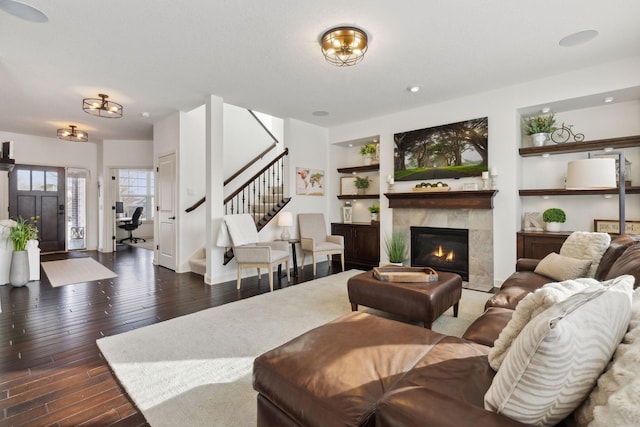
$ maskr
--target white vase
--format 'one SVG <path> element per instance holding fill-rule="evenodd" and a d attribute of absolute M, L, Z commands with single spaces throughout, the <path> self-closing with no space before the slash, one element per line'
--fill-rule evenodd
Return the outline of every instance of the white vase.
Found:
<path fill-rule="evenodd" d="M 548 222 L 547 221 L 546 226 L 547 231 L 553 232 L 557 232 L 561 231 L 561 224 L 563 223 L 557 222 Z"/>
<path fill-rule="evenodd" d="M 371 165 L 373 160 L 373 155 L 371 154 L 365 154 L 364 156 L 363 154 L 363 159 L 365 167 L 366 166 Z"/>
<path fill-rule="evenodd" d="M 25 250 L 21 251 L 14 251 L 12 256 L 10 276 L 10 284 L 15 287 L 21 287 L 27 284 L 29 280 L 29 263 L 28 252 Z"/>
<path fill-rule="evenodd" d="M 549 134 L 547 133 L 536 133 L 538 134 L 533 134 L 531 135 L 533 146 L 539 147 L 540 146 L 544 146 L 549 138 Z"/>
<path fill-rule="evenodd" d="M 378 213 L 371 213 L 371 221 L 377 221 L 378 219 Z"/>

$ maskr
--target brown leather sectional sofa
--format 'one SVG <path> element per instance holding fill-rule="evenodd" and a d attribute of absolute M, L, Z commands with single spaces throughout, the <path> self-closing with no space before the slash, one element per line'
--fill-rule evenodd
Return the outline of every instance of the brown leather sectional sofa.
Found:
<path fill-rule="evenodd" d="M 522 426 L 518 422 L 484 409 L 483 399 L 495 373 L 488 364 L 487 355 L 496 338 L 509 321 L 517 303 L 529 293 L 554 280 L 533 272 L 538 260 L 521 260 L 517 261 L 517 271 L 504 282 L 498 293 L 487 301 L 485 313 L 472 324 L 461 338 L 446 336 L 424 328 L 357 312 L 342 317 L 302 335 L 289 342 L 258 357 L 254 363 L 253 382 L 258 393 L 258 426 L 474 426 Z M 636 277 L 635 287 L 640 283 L 640 235 L 623 235 L 613 240 L 603 257 L 596 273 L 596 280 L 606 280 L 626 274 Z"/>

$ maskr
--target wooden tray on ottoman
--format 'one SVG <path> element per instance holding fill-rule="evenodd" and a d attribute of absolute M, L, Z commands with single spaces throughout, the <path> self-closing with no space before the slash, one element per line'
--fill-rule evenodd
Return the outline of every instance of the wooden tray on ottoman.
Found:
<path fill-rule="evenodd" d="M 380 281 L 399 282 L 405 282 L 409 283 L 416 282 L 438 282 L 438 275 L 436 271 L 429 267 L 415 267 L 393 266 L 385 266 L 383 267 L 375 267 L 373 270 L 373 276 Z"/>

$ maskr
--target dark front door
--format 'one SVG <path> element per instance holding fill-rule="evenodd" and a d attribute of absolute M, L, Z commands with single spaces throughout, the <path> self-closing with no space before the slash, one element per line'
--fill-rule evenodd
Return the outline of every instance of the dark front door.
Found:
<path fill-rule="evenodd" d="M 19 216 L 27 220 L 38 217 L 37 222 L 39 246 L 43 252 L 61 251 L 65 249 L 65 201 L 64 168 L 26 165 L 16 165 L 13 171 L 9 173 L 9 217 L 14 218 Z"/>

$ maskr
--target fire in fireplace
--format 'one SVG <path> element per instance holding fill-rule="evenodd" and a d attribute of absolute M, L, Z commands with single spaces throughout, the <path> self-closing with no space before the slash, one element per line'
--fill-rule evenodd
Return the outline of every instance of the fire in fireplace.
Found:
<path fill-rule="evenodd" d="M 456 273 L 460 275 L 464 281 L 469 281 L 469 254 L 468 233 L 468 229 L 460 229 L 429 227 L 419 227 L 411 226 L 411 265 L 418 267 L 430 267 L 436 270 Z"/>

